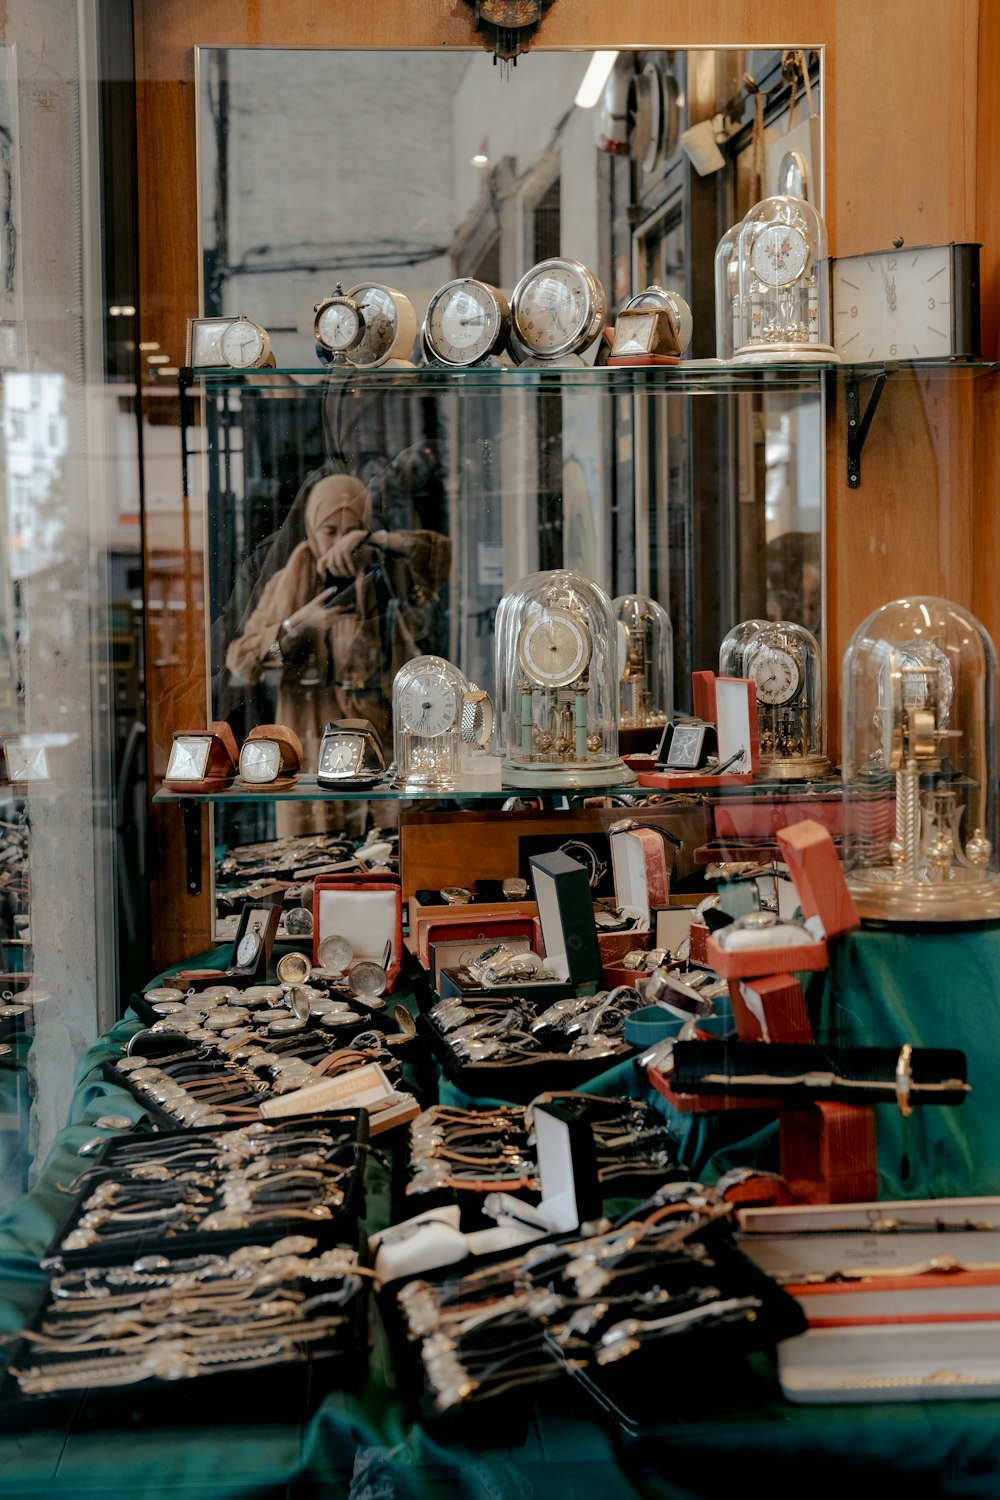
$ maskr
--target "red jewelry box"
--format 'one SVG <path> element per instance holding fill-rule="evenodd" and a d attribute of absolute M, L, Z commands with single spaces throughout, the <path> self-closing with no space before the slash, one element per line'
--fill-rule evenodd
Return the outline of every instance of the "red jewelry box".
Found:
<path fill-rule="evenodd" d="M 480 936 L 499 939 L 505 934 L 535 936 L 536 902 L 525 901 L 418 907 L 413 901 L 409 902 L 409 926 L 408 945 L 424 968 L 430 968 L 430 945 L 431 941 L 470 939 Z"/>
<path fill-rule="evenodd" d="M 402 960 L 402 890 L 398 877 L 383 876 L 367 878 L 356 874 L 317 876 L 314 883 L 313 963 L 317 962 L 318 948 L 324 937 L 335 933 L 347 938 L 353 947 L 355 960 L 366 960 L 382 965 L 387 941 L 390 946 L 389 959 L 385 967 L 388 979 L 387 991 L 392 992 L 400 973 Z"/>
<path fill-rule="evenodd" d="M 860 919 L 846 882 L 830 832 L 815 820 L 804 820 L 777 831 L 777 839 L 797 892 L 806 920 L 818 918 L 826 937 L 830 938 L 860 926 Z"/>

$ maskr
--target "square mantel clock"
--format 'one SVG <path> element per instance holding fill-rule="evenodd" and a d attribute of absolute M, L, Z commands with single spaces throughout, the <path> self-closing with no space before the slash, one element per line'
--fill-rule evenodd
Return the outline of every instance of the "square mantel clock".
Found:
<path fill-rule="evenodd" d="M 980 354 L 980 308 L 979 243 L 953 243 L 944 245 L 910 247 L 905 245 L 832 260 L 833 342 L 840 359 L 852 363 L 934 359 L 974 359 Z"/>

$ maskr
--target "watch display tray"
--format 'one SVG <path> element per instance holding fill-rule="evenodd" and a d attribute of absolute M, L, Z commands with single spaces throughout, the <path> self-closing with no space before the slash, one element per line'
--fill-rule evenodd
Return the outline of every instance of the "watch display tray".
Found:
<path fill-rule="evenodd" d="M 95 1156 L 81 1159 L 82 1176 L 63 1223 L 53 1237 L 42 1263 L 43 1269 L 73 1268 L 90 1264 L 121 1265 L 144 1255 L 168 1253 L 172 1258 L 229 1251 L 243 1245 L 293 1234 L 306 1234 L 322 1244 L 354 1244 L 365 1209 L 364 1185 L 369 1121 L 365 1110 L 351 1110 L 263 1123 L 239 1123 L 109 1138 Z M 226 1169 L 218 1164 L 225 1157 L 227 1136 L 234 1140 L 240 1132 L 252 1141 L 271 1144 L 268 1152 L 249 1150 L 240 1157 L 242 1166 L 270 1162 L 276 1173 L 293 1169 L 295 1157 L 281 1147 L 309 1137 L 308 1150 L 338 1166 L 350 1166 L 338 1183 L 344 1200 L 316 1218 L 283 1212 L 279 1201 L 271 1212 L 245 1226 L 220 1220 L 209 1226 L 173 1229 L 170 1219 L 152 1221 L 130 1233 L 126 1230 L 87 1246 L 74 1247 L 72 1240 L 87 1212 L 113 1212 L 118 1184 L 127 1183 L 135 1163 L 145 1163 L 143 1182 L 150 1208 L 175 1198 L 187 1176 L 199 1199 L 195 1212 L 200 1221 L 227 1208 Z M 85 1206 L 100 1186 L 105 1200 L 104 1208 Z M 164 1166 L 149 1172 L 153 1154 Z M 301 1211 L 308 1205 L 298 1200 L 292 1207 Z"/>
<path fill-rule="evenodd" d="M 593 1131 L 598 1191 L 605 1203 L 618 1199 L 645 1199 L 666 1182 L 687 1181 L 690 1172 L 673 1159 L 663 1160 L 669 1146 L 670 1129 L 659 1113 L 644 1102 L 620 1096 L 596 1096 L 576 1091 L 546 1092 L 537 1097 L 567 1109 Z M 491 1183 L 487 1172 L 472 1186 L 464 1186 L 460 1179 L 449 1185 L 409 1191 L 415 1179 L 411 1126 L 405 1151 L 397 1151 L 394 1163 L 394 1222 L 444 1206 L 455 1205 L 460 1209 L 462 1232 L 469 1232 L 493 1225 L 482 1214 L 483 1201 L 489 1192 L 502 1190 L 535 1206 L 541 1199 L 541 1187 L 507 1187 L 514 1174 Z M 534 1177 L 538 1175 L 535 1148 L 522 1109 L 509 1107 L 505 1143 L 518 1147 L 535 1166 Z M 451 1121 L 464 1114 L 472 1124 L 478 1116 L 490 1116 L 503 1106 L 487 1106 L 481 1109 L 447 1109 Z M 637 1128 L 647 1137 L 636 1142 L 628 1140 L 629 1130 Z"/>
<path fill-rule="evenodd" d="M 36 1425 L 83 1428 L 136 1428 L 148 1423 L 180 1426 L 304 1421 L 331 1388 L 359 1391 L 367 1373 L 368 1323 L 368 1276 L 359 1274 L 349 1287 L 342 1276 L 327 1278 L 319 1274 L 268 1280 L 264 1297 L 271 1303 L 290 1296 L 299 1304 L 312 1303 L 302 1316 L 302 1327 L 308 1335 L 310 1318 L 329 1316 L 330 1307 L 319 1300 L 327 1294 L 337 1299 L 337 1312 L 345 1321 L 318 1337 L 291 1338 L 283 1344 L 266 1327 L 249 1333 L 242 1365 L 216 1368 L 219 1345 L 214 1344 L 203 1367 L 185 1366 L 183 1319 L 190 1305 L 183 1292 L 163 1304 L 156 1324 L 163 1332 L 163 1344 L 156 1350 L 157 1336 L 142 1342 L 143 1364 L 120 1371 L 124 1378 L 111 1384 L 106 1368 L 81 1370 L 68 1389 L 53 1392 L 24 1390 L 15 1372 L 63 1361 L 32 1338 L 52 1316 L 64 1313 L 65 1301 L 54 1293 L 58 1272 L 46 1284 L 30 1319 L 9 1346 L 0 1392 L 0 1429 L 17 1432 Z M 129 1267 L 107 1265 L 80 1270 L 95 1287 L 109 1286 L 108 1292 L 94 1296 L 91 1316 L 106 1316 L 117 1280 Z M 153 1274 L 162 1282 L 192 1264 L 164 1246 Z M 281 1253 L 280 1242 L 260 1237 L 236 1254 Z M 307 1260 L 328 1252 L 319 1248 L 297 1252 Z M 95 1343 L 94 1359 L 117 1350 Z M 248 1282 L 238 1279 L 242 1293 Z M 209 1277 L 221 1274 L 217 1265 Z"/>
<path fill-rule="evenodd" d="M 541 1051 L 520 1062 L 494 1062 L 491 1058 L 480 1062 L 469 1062 L 460 1057 L 426 1013 L 417 1017 L 417 1032 L 427 1040 L 445 1075 L 455 1086 L 470 1096 L 497 1099 L 513 1103 L 527 1104 L 545 1089 L 574 1090 L 605 1071 L 637 1055 L 637 1050 L 622 1042 L 607 1054 L 590 1058 L 575 1058 L 562 1051 Z"/>

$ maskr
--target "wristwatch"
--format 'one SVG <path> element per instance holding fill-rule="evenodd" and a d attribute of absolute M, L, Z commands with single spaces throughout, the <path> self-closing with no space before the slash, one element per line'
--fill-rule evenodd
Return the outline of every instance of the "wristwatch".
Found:
<path fill-rule="evenodd" d="M 449 905 L 462 905 L 469 904 L 472 900 L 472 893 L 468 888 L 454 886 L 440 887 L 440 894 L 445 903 Z"/>
<path fill-rule="evenodd" d="M 366 719 L 343 719 L 326 724 L 318 757 L 317 781 L 320 786 L 350 789 L 358 789 L 372 786 L 384 777 L 386 769 L 385 759 L 379 737 L 372 723 Z"/>
<path fill-rule="evenodd" d="M 468 692 L 463 697 L 460 722 L 461 737 L 464 743 L 471 745 L 477 749 L 485 749 L 489 744 L 493 734 L 494 720 L 494 710 L 492 701 L 488 692 L 470 683 Z"/>

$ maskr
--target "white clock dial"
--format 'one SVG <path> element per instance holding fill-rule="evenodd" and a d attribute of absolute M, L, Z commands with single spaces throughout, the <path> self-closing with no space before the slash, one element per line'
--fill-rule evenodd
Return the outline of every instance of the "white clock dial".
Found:
<path fill-rule="evenodd" d="M 358 308 L 346 299 L 331 302 L 318 314 L 315 326 L 316 337 L 332 352 L 343 353 L 359 342 L 362 335 L 362 321 Z"/>
<path fill-rule="evenodd" d="M 166 773 L 166 779 L 196 781 L 204 779 L 211 743 L 207 737 L 181 737 L 173 740 Z"/>
<path fill-rule="evenodd" d="M 542 686 L 553 687 L 565 686 L 577 680 L 588 667 L 592 648 L 590 633 L 585 621 L 565 610 L 549 607 L 528 619 L 522 627 L 518 645 L 519 661 L 527 676 Z"/>
<path fill-rule="evenodd" d="M 429 672 L 417 675 L 404 686 L 399 698 L 399 708 L 404 723 L 416 736 L 429 737 L 442 734 L 454 727 L 458 714 L 458 699 L 454 689 L 443 675 Z"/>
<path fill-rule="evenodd" d="M 240 753 L 239 768 L 241 779 L 254 783 L 266 783 L 275 779 L 279 772 L 281 759 L 280 747 L 275 741 L 261 739 L 245 741 Z"/>
<path fill-rule="evenodd" d="M 785 287 L 797 280 L 805 272 L 809 258 L 808 243 L 802 231 L 793 225 L 773 223 L 764 225 L 755 236 L 751 252 L 752 267 L 759 280 L 769 287 Z"/>
<path fill-rule="evenodd" d="M 940 246 L 897 250 L 836 260 L 832 266 L 834 343 L 839 353 L 859 362 L 892 358 L 909 359 L 953 354 L 952 247 Z"/>
<path fill-rule="evenodd" d="M 227 362 L 235 368 L 251 368 L 264 357 L 264 339 L 261 329 L 249 320 L 239 319 L 230 324 L 220 339 L 220 351 Z"/>
<path fill-rule="evenodd" d="M 778 706 L 788 703 L 798 692 L 801 680 L 800 669 L 792 653 L 781 647 L 762 645 L 754 652 L 747 673 L 755 685 L 758 701 L 769 705 Z"/>
<path fill-rule="evenodd" d="M 512 302 L 512 314 L 516 331 L 521 342 L 530 354 L 542 358 L 552 358 L 586 348 L 600 330 L 606 309 L 606 300 L 599 282 L 582 264 L 571 260 L 551 259 L 536 266 L 523 277 L 515 290 Z"/>
<path fill-rule="evenodd" d="M 258 922 L 252 931 L 246 933 L 239 942 L 236 952 L 236 959 L 239 967 L 248 967 L 255 961 L 260 951 L 262 944 L 260 933 L 260 925 Z"/>
<path fill-rule="evenodd" d="M 425 324 L 425 336 L 432 354 L 445 364 L 468 365 L 494 352 L 502 343 L 509 320 L 507 304 L 494 288 L 472 279 L 463 279 L 449 283 L 436 293 L 429 306 Z"/>

